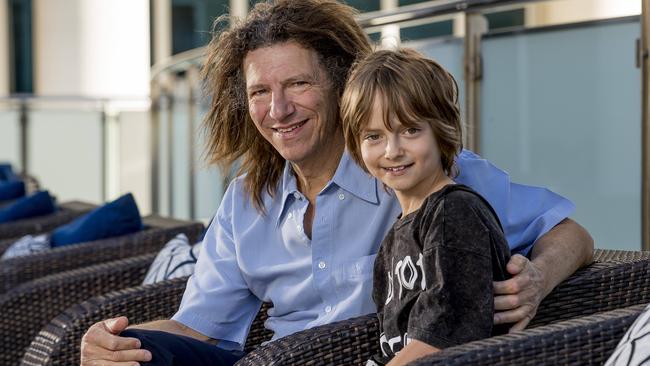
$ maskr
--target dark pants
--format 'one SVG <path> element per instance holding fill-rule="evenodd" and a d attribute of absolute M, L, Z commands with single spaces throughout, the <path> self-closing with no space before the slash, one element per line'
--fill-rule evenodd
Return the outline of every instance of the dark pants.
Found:
<path fill-rule="evenodd" d="M 141 342 L 143 348 L 149 350 L 152 354 L 152 360 L 148 363 L 141 363 L 141 365 L 163 366 L 193 366 L 208 365 L 231 366 L 246 354 L 240 351 L 230 351 L 224 350 L 216 346 L 188 337 L 171 334 L 166 332 L 158 331 L 135 329 L 130 329 L 122 332 L 119 336 L 138 338 Z"/>

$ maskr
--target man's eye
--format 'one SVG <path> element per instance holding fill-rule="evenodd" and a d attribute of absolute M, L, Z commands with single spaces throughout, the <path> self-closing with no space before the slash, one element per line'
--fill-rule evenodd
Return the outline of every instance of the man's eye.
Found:
<path fill-rule="evenodd" d="M 300 87 L 307 86 L 309 83 L 307 81 L 303 81 L 301 80 L 299 81 L 295 81 L 291 84 L 294 86 Z"/>
<path fill-rule="evenodd" d="M 259 89 L 261 90 L 255 90 L 251 92 L 250 93 L 250 97 L 254 97 L 262 95 L 267 91 L 263 89 Z"/>

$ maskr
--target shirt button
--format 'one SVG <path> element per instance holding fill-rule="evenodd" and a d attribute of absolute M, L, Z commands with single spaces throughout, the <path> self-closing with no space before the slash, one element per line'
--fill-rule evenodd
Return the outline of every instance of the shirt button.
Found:
<path fill-rule="evenodd" d="M 292 213 L 288 213 L 288 218 L 292 218 Z"/>
<path fill-rule="evenodd" d="M 332 307 L 328 305 L 328 306 L 325 307 L 325 311 L 326 313 L 330 313 L 332 311 Z"/>
<path fill-rule="evenodd" d="M 326 263 L 323 261 L 321 261 L 318 263 L 318 267 L 321 269 L 325 269 L 326 267 Z"/>
<path fill-rule="evenodd" d="M 294 198 L 299 199 L 301 198 L 299 193 L 298 192 L 294 192 L 294 194 L 293 192 Z"/>
<path fill-rule="evenodd" d="M 297 225 L 297 230 L 300 231 L 302 230 L 302 227 L 299 225 Z"/>
<path fill-rule="evenodd" d="M 343 200 L 345 199 L 345 195 L 342 193 L 340 193 L 338 197 L 340 199 L 338 200 Z"/>

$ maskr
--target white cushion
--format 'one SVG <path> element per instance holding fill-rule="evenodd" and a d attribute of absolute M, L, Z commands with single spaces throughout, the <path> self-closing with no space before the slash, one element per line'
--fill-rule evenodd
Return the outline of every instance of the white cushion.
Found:
<path fill-rule="evenodd" d="M 606 362 L 605 366 L 632 365 L 650 365 L 650 304 L 639 316 L 628 330 L 619 343 L 614 352 Z"/>
<path fill-rule="evenodd" d="M 1 260 L 43 252 L 51 249 L 50 241 L 47 234 L 44 234 L 35 236 L 29 235 L 23 237 L 9 246 L 3 254 Z"/>
<path fill-rule="evenodd" d="M 170 279 L 192 275 L 201 248 L 201 244 L 190 245 L 189 240 L 185 234 L 178 234 L 176 237 L 169 241 L 157 255 L 149 269 L 142 284 L 150 284 Z"/>

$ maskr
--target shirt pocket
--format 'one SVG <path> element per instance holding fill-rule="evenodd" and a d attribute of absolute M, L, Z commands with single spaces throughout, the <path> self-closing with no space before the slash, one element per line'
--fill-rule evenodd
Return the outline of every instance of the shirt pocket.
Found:
<path fill-rule="evenodd" d="M 354 287 L 362 285 L 368 281 L 372 282 L 372 276 L 376 254 L 360 257 L 355 259 L 342 262 L 338 267 L 336 273 L 334 274 L 336 285 L 340 287 Z"/>

